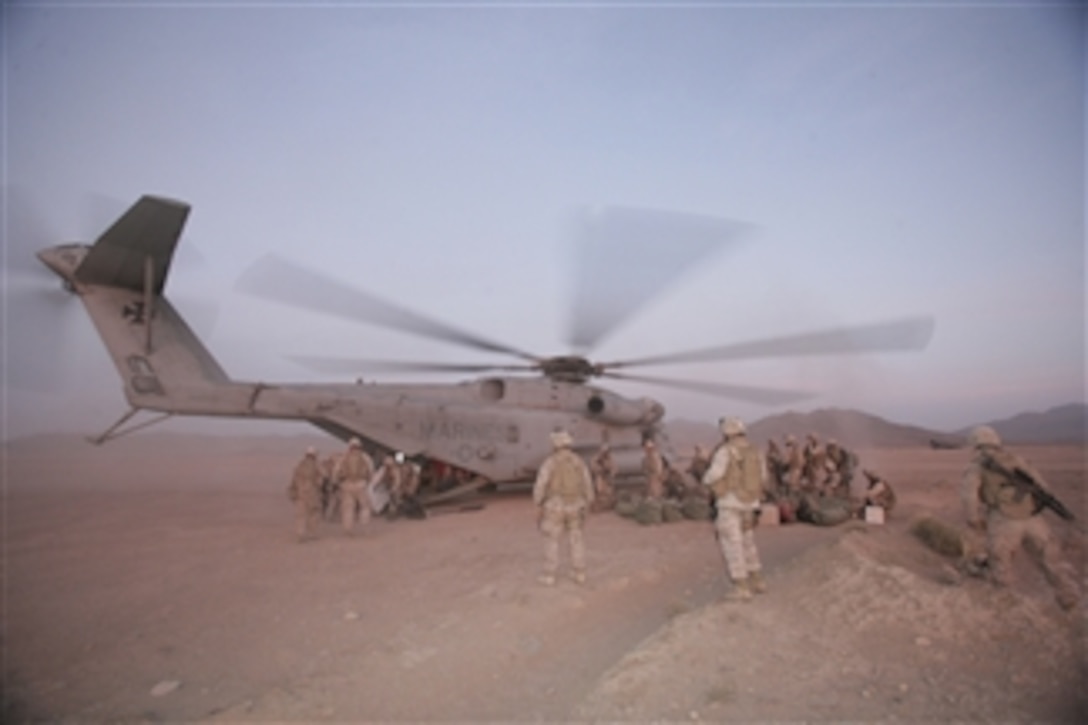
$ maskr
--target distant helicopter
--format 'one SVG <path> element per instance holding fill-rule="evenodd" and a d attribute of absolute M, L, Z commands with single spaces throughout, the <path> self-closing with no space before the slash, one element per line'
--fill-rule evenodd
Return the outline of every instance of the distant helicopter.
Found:
<path fill-rule="evenodd" d="M 303 420 L 342 440 L 358 437 L 373 454 L 398 451 L 417 460 L 440 462 L 474 474 L 478 485 L 530 480 L 550 450 L 549 433 L 562 427 L 571 433 L 577 450 L 587 455 L 608 442 L 622 474 L 639 471 L 644 440 L 663 437 L 664 406 L 652 399 L 624 397 L 590 382 L 594 377 L 628 380 L 768 404 L 782 404 L 810 396 L 805 392 L 632 375 L 618 370 L 661 364 L 763 357 L 923 349 L 933 334 L 933 319 L 921 317 L 615 362 L 594 362 L 579 354 L 542 357 L 474 335 L 379 299 L 337 281 L 275 257 L 265 257 L 244 274 L 237 287 L 244 292 L 314 311 L 337 315 L 520 360 L 515 364 L 372 361 L 296 358 L 320 370 L 357 373 L 363 368 L 423 372 L 503 373 L 452 384 L 320 383 L 276 384 L 237 381 L 230 378 L 164 294 L 171 261 L 190 210 L 189 204 L 161 197 L 144 195 L 91 244 L 64 244 L 39 251 L 36 255 L 84 304 L 121 377 L 130 410 L 92 442 L 101 443 L 176 415 Z M 627 243 L 637 244 L 683 225 L 694 246 L 685 263 L 656 262 L 657 279 L 667 280 L 740 229 L 735 222 L 628 210 L 599 211 L 594 223 L 620 230 Z M 571 345 L 589 349 L 652 293 L 657 282 L 608 289 L 613 299 L 594 298 L 590 288 L 580 288 Z M 154 419 L 125 427 L 139 410 L 162 414 Z M 601 273 L 608 256 L 600 256 L 589 277 Z"/>

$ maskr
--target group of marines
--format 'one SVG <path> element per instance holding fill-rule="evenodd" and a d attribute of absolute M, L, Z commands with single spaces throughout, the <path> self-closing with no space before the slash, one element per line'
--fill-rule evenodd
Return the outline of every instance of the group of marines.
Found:
<path fill-rule="evenodd" d="M 658 501 L 668 498 L 682 498 L 690 492 L 691 485 L 679 471 L 671 466 L 653 438 L 646 438 L 643 443 L 643 456 L 641 468 L 645 482 L 644 499 Z M 594 511 L 612 510 L 616 503 L 615 479 L 617 470 L 609 444 L 605 441 L 590 460 L 589 466 L 593 478 L 596 495 L 594 502 Z M 697 455 L 702 448 L 696 447 Z"/>
<path fill-rule="evenodd" d="M 887 481 L 868 470 L 862 470 L 870 484 L 863 494 L 854 494 L 851 487 L 859 457 L 830 439 L 824 447 L 815 434 L 809 434 L 803 447 L 787 435 L 781 448 L 772 439 L 765 454 L 748 440 L 744 424 L 736 418 L 720 420 L 722 442 L 709 454 L 698 445 L 688 472 L 715 506 L 714 528 L 732 585 L 726 599 L 744 602 L 767 590 L 754 535 L 758 512 L 769 504 L 786 516 L 792 509 L 800 520 L 824 509 L 823 501 L 838 501 L 853 515 L 867 506 L 878 506 L 887 512 L 895 506 L 895 495 Z M 990 577 L 1000 587 L 1011 583 L 1010 559 L 1023 543 L 1028 545 L 1054 589 L 1059 605 L 1070 610 L 1079 600 L 1075 578 L 1070 575 L 1041 515 L 1049 490 L 1040 475 L 1021 459 L 1003 449 L 995 431 L 985 426 L 973 430 L 969 441 L 976 454 L 964 474 L 962 493 L 968 525 L 986 534 Z M 316 450 L 310 447 L 295 468 L 287 494 L 297 507 L 297 531 L 300 542 L 313 537 L 321 511 L 331 499 L 338 504 L 345 532 L 369 520 L 375 487 L 383 484 L 387 497 L 385 510 L 395 514 L 414 501 L 420 484 L 420 466 L 407 461 L 401 452 L 385 456 L 378 467 L 354 437 L 343 454 L 319 462 Z M 551 433 L 553 452 L 539 466 L 532 498 L 539 512 L 538 527 L 545 538 L 543 584 L 554 585 L 559 566 L 560 537 L 568 536 L 573 580 L 580 584 L 586 582 L 586 560 L 583 530 L 588 512 L 610 508 L 615 501 L 616 466 L 606 442 L 588 462 L 572 450 L 572 438 L 565 430 Z M 646 478 L 646 496 L 659 498 L 671 495 L 670 487 L 689 485 L 677 476 L 652 439 L 644 441 L 643 472 Z M 1036 483 L 1026 489 L 1020 477 Z M 329 500 L 322 492 L 336 492 Z"/>
<path fill-rule="evenodd" d="M 782 451 L 772 440 L 766 456 L 748 441 L 744 424 L 734 417 L 720 420 L 722 441 L 709 456 L 699 448 L 689 471 L 715 502 L 714 528 L 732 585 L 724 598 L 733 601 L 748 601 L 767 590 L 754 534 L 758 512 L 770 500 L 779 506 L 795 497 L 802 501 L 839 498 L 848 502 L 848 509 L 876 505 L 889 512 L 895 505 L 895 495 L 889 483 L 870 471 L 862 471 L 870 483 L 863 495 L 852 495 L 851 482 L 859 461 L 856 455 L 830 440 L 824 448 L 813 433 L 808 436 L 802 449 L 787 435 Z M 1024 460 L 1003 448 L 995 430 L 984 425 L 973 430 L 968 440 L 975 455 L 964 472 L 961 490 L 967 522 L 973 530 L 985 532 L 989 579 L 1000 588 L 1012 585 L 1011 559 L 1022 546 L 1032 553 L 1054 591 L 1056 601 L 1064 610 L 1072 610 L 1081 601 L 1076 579 L 1063 559 L 1042 514 L 1048 507 L 1070 521 L 1074 517 L 1052 495 L 1043 477 Z M 559 536 L 568 531 L 574 580 L 580 584 L 586 580 L 583 528 L 586 514 L 601 496 L 614 496 L 613 479 L 615 471 L 608 446 L 604 444 L 588 465 L 570 450 L 570 436 L 560 430 L 551 437 L 556 450 L 541 467 L 534 488 L 534 501 L 541 511 L 540 529 L 545 536 L 545 569 L 539 580 L 548 585 L 555 584 L 558 562 Z M 652 440 L 645 441 L 646 496 L 668 495 L 669 467 Z"/>
<path fill-rule="evenodd" d="M 717 537 L 732 583 L 727 599 L 745 601 L 767 590 L 753 532 L 767 473 L 762 454 L 758 447 L 748 444 L 745 425 L 736 418 L 725 418 L 719 424 L 723 437 L 722 444 L 716 449 L 700 482 L 705 488 L 706 495 L 715 498 L 718 514 L 714 520 Z M 546 585 L 555 585 L 559 563 L 560 539 L 565 532 L 568 536 L 573 580 L 580 584 L 586 582 L 586 559 L 582 532 L 587 515 L 601 497 L 614 498 L 613 480 L 616 472 L 609 446 L 604 444 L 588 464 L 571 449 L 572 440 L 567 432 L 560 430 L 551 434 L 554 451 L 539 467 L 533 490 L 533 499 L 540 513 L 539 527 L 545 538 L 545 565 L 539 580 Z M 647 497 L 662 497 L 669 494 L 670 468 L 653 439 L 644 440 L 643 472 L 647 480 Z"/>
<path fill-rule="evenodd" d="M 343 453 L 331 455 L 320 461 L 315 447 L 309 447 L 295 468 L 288 489 L 288 498 L 296 504 L 296 534 L 300 542 L 315 538 L 319 518 L 334 520 L 339 515 L 344 531 L 350 535 L 357 524 L 364 527 L 369 521 L 374 500 L 383 501 L 379 512 L 394 517 L 401 514 L 410 515 L 419 510 L 417 495 L 420 484 L 421 466 L 408 460 L 402 452 L 386 454 L 378 466 L 364 449 L 359 438 L 352 438 Z"/>
<path fill-rule="evenodd" d="M 802 445 L 793 435 L 785 435 L 781 448 L 774 439 L 768 441 L 766 454 L 770 477 L 770 487 L 766 498 L 778 504 L 783 521 L 804 520 L 819 524 L 828 523 L 822 513 L 840 510 L 848 513 L 849 517 L 862 516 L 866 507 L 879 507 L 886 515 L 895 507 L 896 497 L 890 483 L 869 469 L 861 470 L 868 482 L 863 491 L 855 489 L 853 483 L 859 464 L 859 455 L 830 438 L 825 445 L 815 433 L 808 433 Z"/>
<path fill-rule="evenodd" d="M 896 497 L 891 483 L 867 468 L 862 471 L 868 483 L 863 491 L 855 491 L 852 485 L 860 462 L 857 454 L 831 439 L 824 445 L 815 433 L 809 433 L 801 446 L 792 434 L 785 436 L 781 446 L 773 439 L 768 442 L 765 459 L 768 475 L 761 496 L 763 504 L 776 504 L 783 522 L 801 520 L 819 524 L 831 523 L 833 517 L 823 515 L 832 509 L 842 510 L 850 516 L 862 516 L 866 507 L 879 507 L 886 515 L 895 507 Z M 705 492 L 693 491 L 693 482 L 700 482 L 711 463 L 713 452 L 697 444 L 686 472 L 690 478 L 671 466 L 653 439 L 649 437 L 643 444 L 642 472 L 645 479 L 643 500 L 683 499 L 693 494 L 703 496 Z M 609 510 L 616 504 L 615 484 L 616 468 L 609 445 L 604 442 L 589 463 L 595 490 L 594 510 Z"/>

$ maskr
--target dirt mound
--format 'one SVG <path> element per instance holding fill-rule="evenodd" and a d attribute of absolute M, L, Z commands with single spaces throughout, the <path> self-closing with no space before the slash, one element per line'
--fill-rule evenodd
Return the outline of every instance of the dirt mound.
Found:
<path fill-rule="evenodd" d="M 957 584 L 939 582 L 944 565 L 938 556 L 890 545 L 885 531 L 855 528 L 838 542 L 806 553 L 769 577 L 770 591 L 750 604 L 715 603 L 676 619 L 606 673 L 580 707 L 577 716 L 588 719 L 691 720 L 899 719 L 918 720 L 1059 720 L 1084 722 L 1088 712 L 1084 691 L 1084 624 L 1077 616 L 1063 613 L 1041 587 L 1039 596 L 1020 596 L 973 579 Z"/>

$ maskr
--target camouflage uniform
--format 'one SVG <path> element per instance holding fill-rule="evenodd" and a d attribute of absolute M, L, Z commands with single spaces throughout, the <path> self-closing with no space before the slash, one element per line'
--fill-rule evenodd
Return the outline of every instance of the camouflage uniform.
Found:
<path fill-rule="evenodd" d="M 364 526 L 369 522 L 371 510 L 367 487 L 374 472 L 374 465 L 371 459 L 362 449 L 358 438 L 352 438 L 346 451 L 337 464 L 334 473 L 334 479 L 339 486 L 342 523 L 345 532 L 350 533 L 353 529 L 358 514 L 358 522 Z"/>
<path fill-rule="evenodd" d="M 393 512 L 398 507 L 402 496 L 402 469 L 393 455 L 386 454 L 383 458 L 381 464 L 375 472 L 371 480 L 372 486 L 384 481 L 386 490 L 389 496 L 389 507 Z"/>
<path fill-rule="evenodd" d="M 403 453 L 397 453 L 397 460 L 400 470 L 401 499 L 399 505 L 398 514 L 417 519 L 426 518 L 426 510 L 418 498 L 418 494 L 421 483 L 421 466 L 405 459 Z"/>
<path fill-rule="evenodd" d="M 1015 552 L 1023 543 L 1034 554 L 1047 580 L 1055 590 L 1056 600 L 1063 609 L 1071 609 L 1079 598 L 1074 578 L 1060 560 L 1059 548 L 1052 542 L 1049 527 L 1038 511 L 1033 497 L 1027 492 L 1017 488 L 1009 476 L 986 465 L 991 458 L 1007 471 L 1019 468 L 1029 474 L 1042 489 L 1049 490 L 1042 476 L 1019 457 L 1003 448 L 997 433 L 987 426 L 980 426 L 971 432 L 970 441 L 976 453 L 965 472 L 961 489 L 967 522 L 978 529 L 983 526 L 980 509 L 986 514 L 985 523 L 990 574 L 995 584 L 1006 587 L 1011 584 L 1011 565 Z"/>
<path fill-rule="evenodd" d="M 704 448 L 700 445 L 695 445 L 692 458 L 688 468 L 688 473 L 697 481 L 701 481 L 703 476 L 710 464 L 709 457 Z"/>
<path fill-rule="evenodd" d="M 647 439 L 643 444 L 645 453 L 642 465 L 642 469 L 646 479 L 646 499 L 659 500 L 663 498 L 665 493 L 665 483 L 668 472 L 663 457 L 652 439 Z"/>
<path fill-rule="evenodd" d="M 851 493 L 851 485 L 858 460 L 857 455 L 840 445 L 833 439 L 827 443 L 827 457 L 829 466 L 832 470 L 829 488 L 842 496 L 849 497 Z"/>
<path fill-rule="evenodd" d="M 735 418 L 722 419 L 720 426 L 724 439 L 712 456 L 710 465 L 703 478 L 703 483 L 711 488 L 716 496 L 718 513 L 715 522 L 719 543 L 734 587 L 727 598 L 734 600 L 750 600 L 753 591 L 760 593 L 765 590 L 758 551 L 754 538 L 755 516 L 767 476 L 764 458 L 759 448 L 749 443 L 743 423 Z"/>
<path fill-rule="evenodd" d="M 869 482 L 865 498 L 865 505 L 872 506 L 878 506 L 884 509 L 885 513 L 889 513 L 894 509 L 897 500 L 894 491 L 889 483 L 876 474 L 866 469 L 863 473 Z"/>
<path fill-rule="evenodd" d="M 321 505 L 323 518 L 327 521 L 333 521 L 339 518 L 339 498 L 340 494 L 335 477 L 335 469 L 342 455 L 338 454 L 331 454 L 320 462 L 320 469 L 322 477 L 321 490 Z"/>
<path fill-rule="evenodd" d="M 540 512 L 540 529 L 545 537 L 545 565 L 540 581 L 549 585 L 554 584 L 559 564 L 560 536 L 565 529 L 569 535 L 570 553 L 574 579 L 579 583 L 585 583 L 586 569 L 583 529 L 586 513 L 594 498 L 593 482 L 589 469 L 581 458 L 570 449 L 571 437 L 564 431 L 557 431 L 551 434 L 554 452 L 545 459 L 538 471 L 533 490 L 533 499 Z"/>
<path fill-rule="evenodd" d="M 801 450 L 793 436 L 787 436 L 785 442 L 786 468 L 787 472 L 786 477 L 787 486 L 791 492 L 795 492 L 800 489 L 801 482 L 801 478 L 804 466 L 803 456 Z"/>
<path fill-rule="evenodd" d="M 611 453 L 610 446 L 604 442 L 591 461 L 590 466 L 595 488 L 595 496 L 593 510 L 600 511 L 611 509 L 615 503 L 615 492 L 613 483 L 616 472 L 616 466 Z"/>
<path fill-rule="evenodd" d="M 770 482 L 775 499 L 786 492 L 786 473 L 788 469 L 788 463 L 781 450 L 773 439 L 768 441 L 766 457 L 765 458 L 768 470 Z M 702 474 L 697 477 L 701 480 Z"/>
<path fill-rule="evenodd" d="M 801 478 L 804 465 L 802 452 L 795 439 L 792 435 L 787 435 L 784 440 L 781 469 L 781 477 L 782 483 L 777 500 L 782 523 L 788 523 L 796 521 L 798 512 L 801 506 L 802 497 Z"/>
<path fill-rule="evenodd" d="M 403 459 L 403 454 L 397 454 L 402 458 L 398 461 L 401 469 L 401 484 L 402 496 L 414 498 L 417 494 L 419 490 L 421 477 L 421 470 L 418 464 Z"/>
<path fill-rule="evenodd" d="M 807 437 L 807 443 L 803 452 L 804 463 L 803 476 L 807 483 L 807 489 L 822 493 L 827 483 L 829 471 L 826 449 L 821 445 L 817 436 L 810 433 Z"/>
<path fill-rule="evenodd" d="M 384 478 L 390 499 L 389 506 L 387 513 L 392 516 L 402 513 L 407 500 L 413 502 L 419 487 L 419 470 L 416 465 L 406 460 L 403 452 L 397 452 L 393 455 L 385 457 L 375 476 L 376 481 Z"/>
<path fill-rule="evenodd" d="M 315 537 L 321 503 L 321 474 L 318 463 L 316 450 L 311 447 L 295 467 L 288 489 L 288 497 L 296 506 L 296 533 L 299 541 L 302 542 Z"/>

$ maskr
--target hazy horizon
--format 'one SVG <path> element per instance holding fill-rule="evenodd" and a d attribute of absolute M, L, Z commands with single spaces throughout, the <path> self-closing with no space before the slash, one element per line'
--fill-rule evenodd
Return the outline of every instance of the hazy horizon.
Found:
<path fill-rule="evenodd" d="M 131 436 L 138 436 L 146 432 L 150 434 L 203 435 L 219 438 L 235 438 L 279 436 L 286 437 L 316 437 L 336 441 L 330 434 L 304 421 L 278 421 L 188 416 L 179 416 L 134 432 Z M 803 415 L 828 411 L 860 414 L 873 416 L 893 425 L 918 428 L 939 434 L 956 434 L 976 425 L 998 423 L 1025 414 L 1044 414 L 1056 409 L 1071 406 L 1088 407 L 1086 403 L 1074 402 L 1038 410 L 1025 410 L 995 419 L 973 421 L 962 426 L 948 429 L 934 428 L 909 421 L 890 419 L 857 408 L 840 408 L 832 406 L 802 411 L 785 410 L 754 417 L 747 421 L 749 425 L 754 425 L 764 420 L 782 415 L 796 414 Z M 103 431 L 99 430 L 78 431 L 72 430 L 37 430 L 12 435 L 2 439 L 6 443 L 38 437 L 55 435 L 64 436 L 92 437 Z M 713 430 L 717 424 L 717 420 L 671 416 L 667 415 L 664 423 L 702 424 Z M 104 445 L 108 447 L 112 441 L 107 441 Z M 87 445 L 96 445 L 88 440 Z M 147 418 L 153 417 L 149 412 Z"/>

